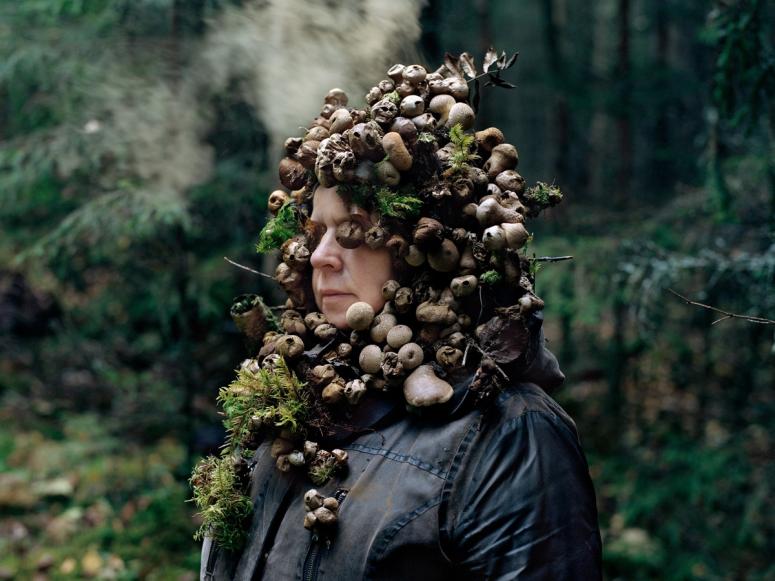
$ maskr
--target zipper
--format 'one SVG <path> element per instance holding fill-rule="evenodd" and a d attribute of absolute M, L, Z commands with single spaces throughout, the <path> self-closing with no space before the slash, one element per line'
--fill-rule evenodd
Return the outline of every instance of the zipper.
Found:
<path fill-rule="evenodd" d="M 330 539 L 323 540 L 316 532 L 311 539 L 310 546 L 306 555 L 303 568 L 303 581 L 316 581 L 322 555 L 322 551 L 325 543 L 325 548 L 329 548 L 331 543 Z M 339 488 L 335 491 L 333 496 L 339 503 L 340 507 L 348 493 L 348 490 Z"/>
<path fill-rule="evenodd" d="M 218 554 L 218 546 L 212 538 L 211 543 L 209 548 L 207 560 L 206 562 L 204 579 L 207 581 L 214 580 L 214 570 L 216 558 Z"/>

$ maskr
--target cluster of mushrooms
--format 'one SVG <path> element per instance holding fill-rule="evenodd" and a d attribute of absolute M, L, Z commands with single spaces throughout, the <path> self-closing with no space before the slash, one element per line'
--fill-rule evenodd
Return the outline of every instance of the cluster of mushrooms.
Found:
<path fill-rule="evenodd" d="M 558 188 L 541 183 L 529 188 L 518 170 L 518 151 L 495 126 L 474 132 L 475 112 L 469 101 L 469 82 L 459 68 L 448 62 L 432 73 L 419 65 L 393 65 L 385 78 L 367 92 L 364 108 L 348 107 L 348 96 L 340 89 L 331 89 L 321 110 L 302 137 L 288 138 L 278 174 L 285 189 L 271 193 L 267 206 L 273 216 L 290 207 L 299 225 L 298 232 L 283 243 L 275 278 L 289 295 L 276 331 L 265 333 L 253 363 L 270 370 L 281 356 L 327 408 L 342 411 L 356 405 L 369 390 L 401 392 L 408 406 L 415 411 L 445 404 L 454 396 L 448 375 L 461 367 L 475 365 L 477 369 L 471 390 L 496 383 L 498 371 L 521 353 L 504 351 L 495 356 L 490 349 L 493 338 L 543 307 L 542 300 L 534 294 L 529 259 L 520 251 L 530 239 L 524 220 L 561 201 Z M 355 204 L 353 192 L 377 221 L 367 230 L 356 220 L 341 223 L 335 232 L 338 243 L 348 249 L 362 245 L 390 249 L 398 275 L 382 287 L 385 305 L 378 314 L 365 302 L 354 303 L 345 314 L 350 330 L 344 333 L 328 322 L 312 301 L 310 256 L 315 240 L 308 219 L 316 186 L 336 186 L 345 200 Z M 292 435 L 276 439 L 272 452 L 281 470 L 329 462 L 331 467 L 346 465 L 346 451 L 322 452 L 314 442 L 294 443 Z M 335 523 L 338 503 L 311 490 L 305 497 L 305 527 L 315 529 Z M 393 194 L 414 196 L 418 213 L 413 217 L 406 209 L 380 213 Z M 376 199 L 385 195 L 382 207 Z"/>

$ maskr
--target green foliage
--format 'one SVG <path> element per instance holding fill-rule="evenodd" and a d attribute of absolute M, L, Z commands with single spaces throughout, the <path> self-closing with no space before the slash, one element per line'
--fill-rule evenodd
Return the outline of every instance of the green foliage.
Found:
<path fill-rule="evenodd" d="M 218 458 L 212 456 L 202 460 L 195 468 L 190 481 L 194 492 L 193 500 L 202 519 L 202 524 L 193 537 L 197 540 L 201 540 L 207 535 L 211 536 L 218 545 L 228 550 L 238 550 L 244 542 L 246 534 L 244 521 L 252 513 L 252 503 L 250 498 L 242 493 L 238 477 L 235 471 L 233 457 L 229 455 Z"/>
<path fill-rule="evenodd" d="M 417 216 L 422 208 L 423 201 L 416 196 L 410 188 L 401 187 L 396 191 L 386 186 L 376 186 L 369 184 L 341 184 L 339 188 L 342 194 L 349 197 L 352 203 L 370 210 L 376 210 L 383 216 L 394 218 L 409 219 Z"/>
<path fill-rule="evenodd" d="M 333 458 L 330 458 L 326 461 L 318 463 L 310 467 L 308 474 L 313 483 L 317 486 L 323 486 L 330 480 L 337 470 L 338 467 Z"/>
<path fill-rule="evenodd" d="M 394 191 L 386 187 L 379 187 L 375 193 L 375 206 L 381 215 L 395 218 L 408 219 L 416 217 L 419 213 L 423 204 L 422 200 L 411 194 L 406 191 Z"/>
<path fill-rule="evenodd" d="M 284 242 L 299 233 L 300 229 L 299 223 L 296 215 L 295 206 L 290 202 L 286 202 L 279 210 L 276 216 L 267 222 L 263 229 L 261 230 L 256 248 L 257 252 L 263 253 L 280 248 Z"/>
<path fill-rule="evenodd" d="M 450 159 L 450 167 L 449 171 L 452 173 L 464 173 L 468 171 L 472 162 L 480 157 L 474 152 L 475 138 L 473 134 L 466 134 L 463 129 L 461 124 L 455 124 L 449 131 L 450 142 L 454 145 L 453 153 Z"/>
<path fill-rule="evenodd" d="M 310 405 L 303 384 L 299 381 L 281 357 L 273 370 L 261 369 L 255 372 L 240 368 L 236 379 L 228 386 L 219 391 L 218 401 L 224 411 L 227 436 L 220 458 L 212 456 L 203 459 L 195 468 L 190 480 L 194 493 L 193 500 L 199 510 L 203 521 L 195 536 L 198 540 L 209 534 L 222 547 L 233 550 L 239 548 L 245 540 L 246 530 L 244 521 L 252 511 L 252 502 L 242 491 L 242 485 L 234 463 L 240 461 L 246 443 L 252 431 L 263 425 L 298 432 L 310 413 Z"/>
<path fill-rule="evenodd" d="M 502 275 L 496 270 L 491 270 L 485 272 L 480 275 L 479 279 L 482 284 L 491 285 L 498 283 L 502 279 Z"/>
<path fill-rule="evenodd" d="M 401 98 L 398 92 L 394 90 L 383 97 L 383 99 L 389 100 L 395 104 L 399 104 L 401 100 Z"/>
<path fill-rule="evenodd" d="M 775 54 L 766 39 L 768 33 L 764 16 L 765 6 L 763 0 L 745 0 L 738 2 L 718 2 L 709 19 L 709 38 L 718 49 L 713 77 L 713 101 L 722 117 L 733 125 L 746 125 L 748 129 L 752 129 L 760 114 L 767 114 L 768 101 L 775 90 Z"/>
<path fill-rule="evenodd" d="M 227 432 L 226 451 L 232 452 L 243 443 L 250 433 L 252 418 L 258 418 L 261 424 L 298 432 L 310 413 L 310 404 L 304 386 L 281 358 L 273 370 L 260 369 L 256 373 L 246 369 L 240 369 L 235 380 L 219 391 L 218 400 L 224 411 L 226 418 L 224 422 Z"/>

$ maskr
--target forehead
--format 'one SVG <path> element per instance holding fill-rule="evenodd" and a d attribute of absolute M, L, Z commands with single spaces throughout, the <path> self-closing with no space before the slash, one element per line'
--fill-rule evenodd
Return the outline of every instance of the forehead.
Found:
<path fill-rule="evenodd" d="M 320 187 L 315 192 L 313 199 L 313 210 L 310 217 L 313 221 L 322 223 L 329 222 L 334 222 L 348 219 L 351 216 L 362 216 L 367 218 L 368 214 L 361 208 L 352 204 L 348 205 L 337 192 L 335 187 L 326 188 Z"/>

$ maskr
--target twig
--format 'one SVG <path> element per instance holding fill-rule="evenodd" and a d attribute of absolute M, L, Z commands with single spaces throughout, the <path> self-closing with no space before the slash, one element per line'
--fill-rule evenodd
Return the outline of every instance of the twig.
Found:
<path fill-rule="evenodd" d="M 668 288 L 667 290 L 687 303 L 696 306 L 704 308 L 721 314 L 725 316 L 713 321 L 712 325 L 731 318 L 737 318 L 745 320 L 749 322 L 761 324 L 775 324 L 775 320 L 747 315 L 742 315 L 733 313 L 708 305 L 691 300 L 673 290 Z"/>
<path fill-rule="evenodd" d="M 546 256 L 544 257 L 540 257 L 531 259 L 535 262 L 557 262 L 561 261 L 570 260 L 574 258 L 573 256 Z"/>
<path fill-rule="evenodd" d="M 273 276 L 253 269 L 233 261 L 227 257 L 224 257 L 224 260 L 237 267 L 252 273 L 268 278 L 272 280 L 276 280 Z"/>
<path fill-rule="evenodd" d="M 469 339 L 467 343 L 468 345 L 473 347 L 478 350 L 481 355 L 489 357 L 488 353 L 483 350 L 473 341 Z M 510 381 L 509 377 L 503 370 L 500 366 L 493 362 L 494 366 L 506 380 Z"/>

